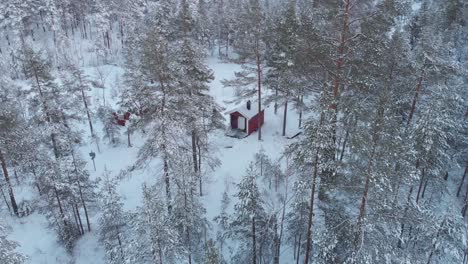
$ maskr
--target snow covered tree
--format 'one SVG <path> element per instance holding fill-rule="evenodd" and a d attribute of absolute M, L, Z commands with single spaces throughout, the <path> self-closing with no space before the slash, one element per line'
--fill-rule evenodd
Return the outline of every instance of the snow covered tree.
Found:
<path fill-rule="evenodd" d="M 115 178 L 111 178 L 109 171 L 105 170 L 104 173 L 104 178 L 101 191 L 102 215 L 100 219 L 100 240 L 103 244 L 110 263 L 125 263 L 124 243 L 123 236 L 127 227 L 126 220 L 126 216 L 123 210 L 123 206 L 122 199 L 116 190 L 117 182 Z"/>
<path fill-rule="evenodd" d="M 177 55 L 172 43 L 174 37 L 173 24 L 175 20 L 172 13 L 172 1 L 159 1 L 147 16 L 148 22 L 143 28 L 145 34 L 141 37 L 135 37 L 132 48 L 127 51 L 127 61 L 125 77 L 126 88 L 122 91 L 120 105 L 141 116 L 138 126 L 147 131 L 147 140 L 139 152 L 138 166 L 145 164 L 148 160 L 158 157 L 163 159 L 163 168 L 160 174 L 164 179 L 166 191 L 166 201 L 169 213 L 172 207 L 172 201 L 171 194 L 172 190 L 169 163 L 176 158 L 173 154 L 179 143 L 178 135 L 184 131 L 184 121 L 178 113 L 180 106 L 178 98 L 181 91 L 177 84 L 177 69 L 176 61 L 171 59 Z"/>
<path fill-rule="evenodd" d="M 176 189 L 174 197 L 174 210 L 171 219 L 178 234 L 179 241 L 183 254 L 188 263 L 196 262 L 197 263 L 202 262 L 205 240 L 209 228 L 207 219 L 205 218 L 206 210 L 196 194 L 196 189 L 197 177 L 191 169 L 189 154 L 181 149 L 178 155 L 179 159 L 173 162 L 171 166 L 173 172 Z"/>
<path fill-rule="evenodd" d="M 265 99 L 265 103 L 273 101 L 276 113 L 278 107 L 278 103 L 282 103 L 284 106 L 282 136 L 286 136 L 286 128 L 288 104 L 291 99 L 301 95 L 297 94 L 297 91 L 300 86 L 296 61 L 299 59 L 297 53 L 299 23 L 296 16 L 296 1 L 290 0 L 278 20 L 274 23 L 275 27 L 274 29 L 275 35 L 272 42 L 272 48 L 269 60 L 268 67 L 267 78 L 265 82 L 275 93 Z M 280 100 L 283 102 L 278 102 Z"/>
<path fill-rule="evenodd" d="M 114 113 L 113 109 L 107 106 L 100 106 L 97 110 L 97 115 L 103 125 L 104 138 L 109 140 L 110 143 L 115 146 L 116 145 L 120 142 L 119 138 L 120 132 L 120 128 L 114 115 Z"/>
<path fill-rule="evenodd" d="M 198 147 L 201 139 L 205 139 L 205 146 L 207 142 L 207 133 L 212 130 L 220 127 L 220 123 L 206 122 L 206 116 L 219 116 L 219 107 L 214 101 L 213 97 L 208 94 L 209 90 L 208 83 L 214 79 L 212 71 L 204 64 L 204 50 L 193 40 L 193 29 L 195 26 L 192 16 L 192 12 L 188 1 L 182 0 L 181 3 L 179 18 L 182 36 L 179 56 L 177 58 L 177 65 L 178 71 L 177 82 L 181 89 L 178 100 L 179 104 L 183 104 L 185 109 L 179 113 L 188 126 L 187 131 L 191 134 L 192 164 L 195 173 L 199 179 L 199 194 L 203 195 L 202 186 L 202 176 L 200 171 L 202 162 Z M 206 149 L 202 149 L 207 153 Z"/>
<path fill-rule="evenodd" d="M 23 146 L 25 134 L 27 130 L 26 123 L 20 110 L 18 107 L 18 101 L 14 100 L 14 95 L 9 87 L 12 84 L 7 82 L 7 80 L 0 80 L 0 86 L 1 90 L 0 97 L 0 161 L 3 176 L 10 200 L 12 209 L 14 214 L 18 216 L 18 204 L 14 194 L 13 185 L 9 170 L 13 168 L 20 160 L 17 159 L 21 157 L 21 151 L 25 149 Z"/>
<path fill-rule="evenodd" d="M 236 194 L 238 201 L 234 206 L 234 212 L 230 226 L 229 237 L 237 239 L 240 243 L 237 253 L 235 256 L 237 262 L 241 261 L 246 262 L 257 263 L 257 259 L 260 253 L 257 241 L 261 237 L 257 232 L 266 226 L 267 218 L 264 207 L 264 202 L 262 201 L 260 191 L 256 182 L 259 175 L 258 170 L 253 164 L 250 164 L 244 176 L 238 186 L 238 191 Z"/>
<path fill-rule="evenodd" d="M 139 263 L 172 263 L 183 254 L 178 247 L 179 243 L 176 230 L 172 221 L 167 212 L 165 202 L 160 196 L 156 187 L 150 188 L 145 185 L 143 187 L 143 205 L 137 208 L 136 214 L 130 215 L 131 222 L 130 229 L 128 233 L 129 238 L 126 247 L 127 252 L 125 256 L 126 262 Z"/>
<path fill-rule="evenodd" d="M 89 174 L 84 167 L 86 163 L 81 160 L 75 149 L 82 142 L 81 133 L 72 127 L 73 121 L 79 121 L 82 117 L 82 112 L 79 107 L 80 103 L 80 95 L 73 92 L 73 87 L 67 86 L 59 86 L 52 74 L 49 64 L 42 59 L 41 54 L 35 52 L 31 49 L 25 49 L 23 59 L 25 64 L 27 77 L 31 79 L 32 87 L 29 91 L 30 95 L 30 109 L 33 114 L 31 120 L 42 129 L 38 135 L 41 150 L 53 153 L 54 160 L 44 157 L 42 167 L 43 165 L 39 186 L 45 195 L 46 202 L 45 211 L 51 223 L 57 230 L 60 238 L 65 244 L 68 250 L 72 250 L 76 240 L 84 231 L 81 219 L 79 205 L 83 206 L 89 231 L 91 230 L 89 217 L 86 203 L 93 200 L 93 190 L 96 184 L 89 180 Z"/>
<path fill-rule="evenodd" d="M 307 238 L 303 235 L 307 233 L 307 221 L 306 221 L 309 210 L 310 185 L 307 172 L 303 173 L 298 173 L 298 177 L 293 185 L 293 195 L 290 212 L 287 214 L 286 218 L 287 230 L 286 239 L 288 243 L 293 245 L 293 254 L 295 260 L 296 258 L 299 262 L 300 257 L 303 252 L 305 246 L 304 242 Z"/>
<path fill-rule="evenodd" d="M 6 237 L 6 227 L 2 225 L 0 225 L 0 260 L 2 263 L 9 264 L 20 264 L 24 263 L 27 259 L 25 256 L 19 253 L 15 252 L 15 248 L 16 249 L 18 245 L 16 242 L 8 240 Z"/>
<path fill-rule="evenodd" d="M 230 204 L 230 199 L 227 190 L 227 188 L 223 193 L 221 204 L 221 210 L 219 215 L 218 215 L 213 219 L 215 223 L 217 223 L 218 227 L 218 231 L 216 235 L 216 238 L 219 245 L 220 258 L 224 261 L 223 253 L 223 249 L 225 244 L 226 238 L 226 233 L 228 232 L 229 228 L 230 219 L 229 216 L 228 211 L 227 211 Z"/>
<path fill-rule="evenodd" d="M 80 98 L 83 104 L 83 109 L 86 114 L 87 119 L 90 131 L 90 135 L 93 142 L 94 140 L 99 151 L 99 144 L 97 135 L 94 129 L 92 117 L 92 112 L 90 108 L 90 104 L 88 96 L 88 92 L 91 91 L 91 84 L 88 78 L 81 69 L 72 64 L 67 64 L 69 65 L 65 65 L 63 71 L 61 72 L 63 85 L 68 87 L 68 91 L 73 94 L 77 97 Z"/>
<path fill-rule="evenodd" d="M 261 152 L 256 153 L 254 158 L 255 160 L 255 165 L 259 170 L 259 177 L 266 183 L 268 183 L 268 189 L 274 189 L 275 192 L 277 192 L 279 188 L 283 183 L 285 175 L 281 169 L 280 163 L 276 161 L 272 161 L 270 157 L 265 154 L 264 150 L 259 151 Z"/>
<path fill-rule="evenodd" d="M 217 264 L 221 263 L 221 258 L 218 249 L 215 245 L 214 241 L 210 239 L 206 244 L 205 254 L 204 259 L 204 264 Z"/>
<path fill-rule="evenodd" d="M 211 11 L 209 1 L 203 0 L 198 0 L 196 11 L 194 18 L 195 22 L 195 26 L 194 30 L 196 34 L 196 38 L 200 44 L 210 50 L 213 48 L 214 36 L 214 29 L 213 20 L 210 16 Z"/>

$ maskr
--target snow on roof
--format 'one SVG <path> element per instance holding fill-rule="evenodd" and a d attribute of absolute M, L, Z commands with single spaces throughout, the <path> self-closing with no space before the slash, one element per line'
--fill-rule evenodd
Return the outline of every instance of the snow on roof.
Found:
<path fill-rule="evenodd" d="M 247 108 L 247 104 L 245 103 L 225 113 L 227 114 L 231 114 L 237 112 L 238 112 L 243 116 L 248 119 L 250 119 L 256 115 L 257 113 L 258 115 L 258 104 L 256 103 L 252 103 L 251 106 L 250 110 L 248 109 Z M 263 112 L 264 108 L 262 105 L 262 110 Z"/>

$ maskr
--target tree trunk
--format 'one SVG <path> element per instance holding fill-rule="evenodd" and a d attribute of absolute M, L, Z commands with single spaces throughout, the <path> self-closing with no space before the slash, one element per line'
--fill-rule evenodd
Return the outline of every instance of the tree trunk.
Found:
<path fill-rule="evenodd" d="M 192 129 L 191 136 L 192 154 L 192 161 L 195 175 L 197 176 L 195 177 L 199 177 L 198 165 L 197 148 L 196 142 L 197 138 L 197 134 L 195 130 L 196 129 Z M 200 187 L 200 196 L 202 196 L 201 188 L 201 184 Z"/>
<path fill-rule="evenodd" d="M 79 190 L 81 202 L 84 210 L 87 223 L 88 232 L 91 232 L 91 227 L 90 223 L 89 216 L 85 201 L 83 195 L 81 185 L 79 181 L 78 184 Z"/>
<path fill-rule="evenodd" d="M 84 35 L 84 39 L 87 39 L 87 34 L 86 21 L 83 20 L 82 22 Z"/>
<path fill-rule="evenodd" d="M 347 50 L 348 37 L 350 12 L 351 4 L 351 0 L 344 0 L 344 4 L 343 21 L 342 29 L 340 35 L 340 41 L 338 51 L 338 58 L 336 62 L 336 75 L 333 84 L 333 101 L 329 108 L 333 110 L 332 122 L 333 128 L 333 134 L 334 142 L 336 142 L 336 130 L 338 110 L 338 103 L 340 95 L 340 87 L 342 82 L 341 77 L 341 72 L 344 66 Z"/>
<path fill-rule="evenodd" d="M 37 175 L 33 164 L 31 167 L 32 174 L 34 175 L 34 179 L 35 185 L 38 190 L 39 195 L 40 195 L 41 197 L 42 193 L 40 186 L 38 182 Z"/>
<path fill-rule="evenodd" d="M 406 216 L 407 211 L 408 211 L 411 198 L 411 197 L 413 190 L 413 186 L 411 186 L 409 192 L 408 191 L 407 201 L 404 212 L 403 216 Z M 400 237 L 398 243 L 398 247 L 401 248 L 402 248 L 403 238 L 405 225 L 403 222 L 401 225 L 400 233 Z"/>
<path fill-rule="evenodd" d="M 10 212 L 11 215 L 12 211 L 11 213 L 11 208 L 10 206 L 3 190 L 3 188 L 0 184 L 0 191 L 7 207 L 9 212 Z"/>
<path fill-rule="evenodd" d="M 229 35 L 229 31 L 226 35 L 226 48 L 225 46 L 226 54 L 226 58 L 229 58 L 229 41 L 230 43 Z"/>
<path fill-rule="evenodd" d="M 385 105 L 386 95 L 384 95 L 383 100 L 381 104 L 378 109 L 377 116 L 373 130 L 372 139 L 372 148 L 369 159 L 366 171 L 366 178 L 361 200 L 360 212 L 357 220 L 355 236 L 354 241 L 354 246 L 357 250 L 360 243 L 362 231 L 362 225 L 364 220 L 366 209 L 369 187 L 370 189 L 370 180 L 372 176 L 372 171 L 376 149 L 378 144 L 379 138 L 379 134 L 381 130 L 381 125 L 383 121 L 385 112 Z"/>
<path fill-rule="evenodd" d="M 187 226 L 185 226 L 186 230 L 186 242 L 188 249 L 188 264 L 191 264 L 192 262 L 192 256 L 191 241 L 190 228 Z M 187 194 L 186 190 L 184 190 L 184 209 L 186 213 L 188 210 L 188 204 L 187 206 L 188 201 Z M 185 178 L 183 184 L 185 189 Z M 189 219 L 184 219 L 187 220 Z M 185 216 L 186 218 L 186 215 Z"/>
<path fill-rule="evenodd" d="M 417 83 L 415 94 L 413 99 L 411 108 L 407 123 L 407 125 L 408 127 L 414 115 L 414 113 L 416 109 L 416 105 L 418 100 L 419 94 L 421 90 L 425 72 L 424 65 L 419 78 L 418 85 Z"/>
<path fill-rule="evenodd" d="M 5 159 L 3 154 L 0 150 L 0 161 L 2 168 L 3 173 L 4 175 L 5 181 L 7 184 L 8 191 L 10 198 L 12 208 L 15 215 L 18 216 L 18 205 L 17 205 L 12 186 L 8 172 Z"/>
<path fill-rule="evenodd" d="M 275 93 L 274 108 L 274 115 L 278 114 L 277 113 L 278 105 L 278 87 L 275 87 Z"/>
<path fill-rule="evenodd" d="M 312 187 L 310 199 L 309 209 L 308 222 L 306 240 L 307 238 L 306 247 L 306 251 L 305 255 L 304 264 L 308 264 L 309 262 L 310 257 L 311 253 L 312 237 L 312 232 L 313 218 L 314 214 L 313 212 L 315 193 L 316 185 L 316 181 L 318 173 L 318 166 L 319 152 L 317 151 L 314 162 L 314 170 L 313 174 Z M 300 249 L 300 244 L 299 247 Z M 299 259 L 299 254 L 298 257 Z"/>
<path fill-rule="evenodd" d="M 430 253 L 428 259 L 427 264 L 430 264 L 435 250 L 436 250 L 437 242 L 443 227 L 445 223 L 446 219 L 444 217 L 444 219 L 439 227 L 439 228 L 436 235 L 435 240 L 434 238 Z"/>
<path fill-rule="evenodd" d="M 257 83 L 258 95 L 258 123 L 259 121 L 258 130 L 258 140 L 261 141 L 262 139 L 262 120 L 263 122 L 261 115 L 261 108 L 262 104 L 261 99 L 261 86 L 262 82 L 261 75 L 262 71 L 261 70 L 261 64 L 258 44 L 258 40 L 257 39 L 256 51 L 256 55 L 257 73 L 257 77 L 258 85 Z"/>
<path fill-rule="evenodd" d="M 366 179 L 364 189 L 362 196 L 361 203 L 360 211 L 357 222 L 356 227 L 356 231 L 354 241 L 354 245 L 357 250 L 359 243 L 361 239 L 362 228 L 362 224 L 364 219 L 366 206 L 367 198 L 369 187 L 370 180 L 371 176 L 371 172 L 369 171 L 366 176 Z M 371 166 L 370 164 L 369 167 Z"/>
<path fill-rule="evenodd" d="M 165 183 L 166 193 L 166 197 L 168 210 L 168 214 L 170 215 L 172 210 L 171 199 L 170 180 L 169 172 L 169 168 L 167 158 L 168 157 L 164 156 L 164 162 L 163 160 L 164 165 L 164 169 L 163 167 L 164 173 Z"/>
<path fill-rule="evenodd" d="M 300 258 L 301 242 L 302 235 L 300 232 L 298 239 L 297 253 L 296 260 L 296 264 L 299 264 Z"/>
<path fill-rule="evenodd" d="M 191 244 L 190 231 L 187 227 L 187 240 L 189 249 L 188 256 L 188 264 L 192 264 L 192 259 Z"/>
<path fill-rule="evenodd" d="M 468 188 L 466 188 L 465 196 L 464 201 L 465 201 L 464 204 L 462 211 L 462 216 L 465 217 L 468 206 Z"/>
<path fill-rule="evenodd" d="M 202 184 L 202 173 L 201 168 L 202 160 L 201 151 L 200 140 L 197 136 L 197 141 L 198 157 L 198 166 L 199 188 L 200 196 L 204 196 L 203 195 L 202 189 L 203 191 Z"/>
<path fill-rule="evenodd" d="M 275 264 L 279 264 L 279 262 L 281 251 L 281 246 L 283 234 L 284 224 L 285 215 L 286 209 L 286 205 L 288 198 L 288 192 L 287 194 L 288 186 L 288 182 L 286 177 L 285 197 L 284 195 L 283 201 L 283 205 L 281 218 L 280 225 L 280 232 L 278 240 L 277 249 L 276 247 L 277 263 Z"/>
<path fill-rule="evenodd" d="M 279 246 L 280 242 L 279 241 L 277 221 L 275 221 L 274 226 L 274 253 L 273 264 L 279 264 Z"/>
<path fill-rule="evenodd" d="M 159 264 L 163 264 L 163 254 L 161 246 L 161 242 L 160 239 L 158 239 L 157 244 L 158 248 Z"/>
<path fill-rule="evenodd" d="M 94 131 L 93 126 L 89 109 L 88 104 L 86 98 L 85 92 L 83 88 L 82 79 L 81 81 L 81 76 L 79 76 L 80 86 L 80 87 L 82 98 L 86 113 L 89 125 L 91 136 L 94 137 Z"/>
<path fill-rule="evenodd" d="M 252 217 L 252 263 L 255 264 L 257 263 L 256 248 L 256 241 L 255 224 L 255 217 Z"/>
<path fill-rule="evenodd" d="M 296 260 L 297 242 L 297 235 L 294 235 L 293 251 L 293 259 Z"/>
<path fill-rule="evenodd" d="M 84 230 L 81 218 L 79 211 L 79 209 L 77 205 L 75 203 L 74 208 L 76 212 L 77 217 L 79 221 L 79 225 L 82 236 L 84 234 Z"/>
<path fill-rule="evenodd" d="M 465 178 L 467 174 L 468 168 L 468 166 L 465 166 L 465 168 L 463 176 L 458 188 L 457 193 L 457 195 L 455 196 L 459 197 L 460 192 L 464 183 Z"/>
<path fill-rule="evenodd" d="M 124 261 L 125 260 L 123 248 L 120 236 L 120 232 L 118 232 L 117 237 L 118 241 L 121 254 L 122 261 Z M 162 263 L 163 262 L 159 263 L 162 264 Z"/>
<path fill-rule="evenodd" d="M 15 168 L 17 164 L 13 164 L 15 167 L 13 169 L 14 174 L 17 185 L 20 185 L 20 182 L 19 177 L 17 173 L 16 168 Z"/>
<path fill-rule="evenodd" d="M 61 202 L 56 186 L 54 186 L 54 191 L 58 205 L 59 209 L 60 215 L 64 223 L 64 226 L 68 226 L 68 223 L 65 216 Z"/>
<path fill-rule="evenodd" d="M 77 178 L 76 183 L 78 187 L 80 198 L 80 200 L 84 210 L 87 223 L 88 230 L 90 233 L 91 229 L 89 217 L 88 211 L 86 205 L 86 204 L 82 190 L 81 184 L 79 178 L 78 180 Z M 71 153 L 73 161 L 74 169 L 75 173 L 78 173 L 78 170 L 75 157 L 74 150 L 72 149 Z M 77 206 L 77 211 L 79 211 L 79 210 Z M 81 222 L 81 217 L 80 219 L 80 224 Z M 93 159 L 93 163 L 94 165 L 94 161 Z M 82 229 L 84 228 L 82 227 L 81 227 Z M 83 233 L 84 235 L 84 230 Z"/>
<path fill-rule="evenodd" d="M 426 190 L 430 177 L 426 177 L 426 178 L 423 188 L 421 196 L 421 198 L 424 198 Z"/>
<path fill-rule="evenodd" d="M 110 41 L 109 32 L 110 31 L 106 30 L 105 37 L 106 37 L 107 45 L 108 49 L 110 49 Z"/>
<path fill-rule="evenodd" d="M 77 226 L 78 231 L 81 236 L 82 234 L 83 236 L 84 232 L 82 232 L 80 228 L 80 224 L 78 220 L 77 213 L 75 209 L 75 205 L 72 205 L 72 210 L 76 226 Z"/>
<path fill-rule="evenodd" d="M 302 128 L 302 124 L 303 108 L 303 103 L 304 95 L 300 95 L 300 98 L 299 103 L 300 103 L 299 107 L 298 124 L 298 128 L 300 129 Z"/>
<path fill-rule="evenodd" d="M 350 129 L 349 127 L 346 131 L 344 140 L 343 141 L 342 147 L 339 160 L 342 161 L 344 156 L 344 154 L 346 147 L 347 142 L 349 135 L 349 129 Z"/>
<path fill-rule="evenodd" d="M 424 168 L 422 168 L 421 173 L 420 183 L 419 186 L 416 198 L 416 204 L 418 204 L 420 197 L 421 192 L 423 187 L 424 181 L 426 177 L 426 169 Z"/>
<path fill-rule="evenodd" d="M 284 108 L 283 121 L 282 136 L 285 136 L 286 134 L 286 128 L 287 116 L 288 104 L 288 100 L 287 97 L 285 103 Z"/>
<path fill-rule="evenodd" d="M 83 102 L 85 109 L 87 117 L 91 135 L 92 140 L 96 141 L 95 142 L 99 153 L 100 152 L 100 148 L 97 137 L 96 136 L 94 132 L 94 130 L 91 116 L 87 101 L 85 92 L 83 88 L 82 82 L 81 75 L 79 75 L 80 88 Z"/>
<path fill-rule="evenodd" d="M 124 28 L 123 30 L 124 21 L 123 23 L 121 19 L 119 24 L 120 26 L 121 43 L 123 47 L 124 44 Z"/>

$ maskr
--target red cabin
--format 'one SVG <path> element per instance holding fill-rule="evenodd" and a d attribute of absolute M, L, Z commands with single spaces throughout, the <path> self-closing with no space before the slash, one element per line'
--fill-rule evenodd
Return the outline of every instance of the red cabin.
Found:
<path fill-rule="evenodd" d="M 130 112 L 126 112 L 124 115 L 124 120 L 128 120 L 126 121 L 130 120 L 131 113 Z"/>
<path fill-rule="evenodd" d="M 249 135 L 258 130 L 259 126 L 263 125 L 264 121 L 264 109 L 262 109 L 259 116 L 258 110 L 258 106 L 253 108 L 250 99 L 245 105 L 232 110 L 227 113 L 230 115 L 230 126 L 232 130 L 236 130 L 241 131 Z"/>
<path fill-rule="evenodd" d="M 123 117 L 123 119 L 120 119 L 117 113 L 113 112 L 112 114 L 118 125 L 123 126 L 127 125 L 126 124 L 126 121 L 130 120 L 130 116 L 131 114 L 130 112 L 126 112 Z"/>

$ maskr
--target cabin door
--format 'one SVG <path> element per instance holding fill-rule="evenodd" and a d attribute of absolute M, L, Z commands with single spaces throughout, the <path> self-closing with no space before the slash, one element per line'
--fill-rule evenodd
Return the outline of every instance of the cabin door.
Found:
<path fill-rule="evenodd" d="M 238 118 L 238 129 L 241 130 L 245 131 L 246 129 L 246 119 L 244 117 L 240 116 Z"/>

